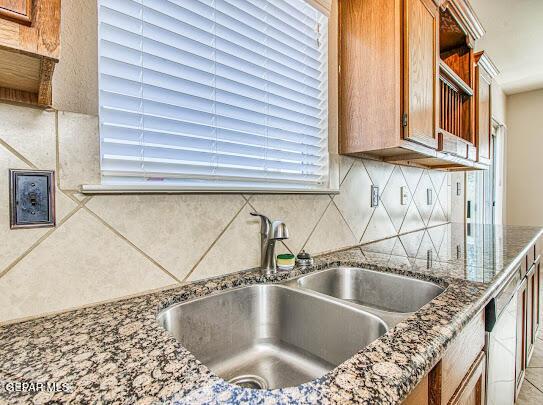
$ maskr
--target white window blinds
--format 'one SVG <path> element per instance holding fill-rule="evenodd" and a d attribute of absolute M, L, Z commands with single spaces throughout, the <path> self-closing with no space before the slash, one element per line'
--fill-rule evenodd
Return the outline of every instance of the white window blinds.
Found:
<path fill-rule="evenodd" d="M 328 186 L 327 17 L 322 9 L 304 0 L 99 0 L 99 88 L 102 185 L 156 185 L 184 189 L 263 190 L 320 189 Z"/>

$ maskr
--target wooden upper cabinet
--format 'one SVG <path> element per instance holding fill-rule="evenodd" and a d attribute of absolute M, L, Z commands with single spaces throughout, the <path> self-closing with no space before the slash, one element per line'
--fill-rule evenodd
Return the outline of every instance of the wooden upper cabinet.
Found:
<path fill-rule="evenodd" d="M 339 150 L 341 154 L 357 156 L 368 156 L 392 163 L 406 164 L 444 170 L 474 169 L 474 161 L 467 158 L 475 155 L 475 147 L 462 138 L 463 143 L 446 144 L 450 150 L 440 149 L 439 129 L 440 125 L 440 9 L 434 0 L 339 0 Z M 456 122 L 457 128 L 468 127 L 473 116 L 471 112 L 465 115 L 466 122 Z M 461 105 L 467 111 L 471 109 L 471 103 Z M 441 5 L 447 10 L 451 7 L 448 3 Z M 449 150 L 461 152 L 452 154 Z M 467 62 L 463 58 L 459 64 Z M 467 64 L 473 66 L 472 60 Z M 473 131 L 468 130 L 470 137 Z"/>
<path fill-rule="evenodd" d="M 491 117 L 491 87 L 492 79 L 498 72 L 494 65 L 485 52 L 479 52 L 475 54 L 475 117 L 476 115 L 475 125 L 476 143 L 478 151 L 478 161 L 482 163 L 489 164 L 491 160 L 491 130 L 492 126 Z"/>
<path fill-rule="evenodd" d="M 339 0 L 339 46 L 340 68 L 339 76 L 340 132 L 340 153 L 353 154 L 375 151 L 397 146 L 401 138 L 401 74 L 400 69 L 401 41 L 400 22 L 401 0 L 388 1 L 374 0 Z"/>
<path fill-rule="evenodd" d="M 32 0 L 0 0 L 0 17 L 13 20 L 22 23 L 26 24 L 30 24 L 31 22 Z"/>
<path fill-rule="evenodd" d="M 405 0 L 404 13 L 404 59 L 403 63 L 404 67 L 404 129 L 403 138 L 418 142 L 432 148 L 437 148 L 436 126 L 437 94 L 437 85 L 436 74 L 438 58 L 438 8 L 431 0 Z"/>
<path fill-rule="evenodd" d="M 52 89 L 51 82 L 55 64 L 59 61 L 60 49 L 60 24 L 61 0 L 0 0 L 0 100 L 30 104 L 47 107 L 52 105 Z"/>

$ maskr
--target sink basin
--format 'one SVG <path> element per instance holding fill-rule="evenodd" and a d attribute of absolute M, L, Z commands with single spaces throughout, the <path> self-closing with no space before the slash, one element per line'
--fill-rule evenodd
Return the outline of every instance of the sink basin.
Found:
<path fill-rule="evenodd" d="M 256 285 L 235 289 L 174 305 L 162 311 L 158 317 L 159 323 L 199 360 L 219 376 L 228 381 L 250 388 L 267 388 L 271 389 L 298 385 L 321 376 L 352 356 L 362 348 L 386 333 L 387 327 L 381 319 L 351 305 L 309 292 L 279 285 Z"/>
<path fill-rule="evenodd" d="M 302 277 L 297 280 L 298 286 L 344 300 L 383 311 L 401 313 L 415 312 L 442 292 L 443 288 L 429 282 L 393 274 L 358 268 L 343 268 L 331 268 Z"/>

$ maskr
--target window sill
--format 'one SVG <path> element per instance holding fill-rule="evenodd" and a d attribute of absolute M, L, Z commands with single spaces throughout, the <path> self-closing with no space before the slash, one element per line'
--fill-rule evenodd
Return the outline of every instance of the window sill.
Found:
<path fill-rule="evenodd" d="M 82 194 L 94 195 L 99 194 L 242 194 L 329 194 L 339 194 L 339 189 L 321 189 L 317 190 L 299 189 L 280 190 L 266 189 L 242 188 L 231 189 L 209 188 L 186 188 L 175 186 L 169 187 L 161 185 L 135 186 L 128 185 L 124 186 L 120 185 L 83 185 L 80 190 Z"/>

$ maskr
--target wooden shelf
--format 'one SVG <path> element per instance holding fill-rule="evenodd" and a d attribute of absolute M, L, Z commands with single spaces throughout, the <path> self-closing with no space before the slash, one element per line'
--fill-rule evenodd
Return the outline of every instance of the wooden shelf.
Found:
<path fill-rule="evenodd" d="M 9 50 L 0 49 L 0 99 L 12 102 L 31 104 L 44 107 L 51 107 L 52 99 L 52 78 L 56 60 L 40 56 L 32 56 Z"/>
<path fill-rule="evenodd" d="M 444 61 L 440 60 L 439 69 L 440 67 L 440 75 L 442 79 L 448 81 L 451 86 L 456 88 L 460 91 L 466 95 L 470 97 L 474 95 L 473 89 L 452 70 Z"/>
<path fill-rule="evenodd" d="M 60 0 L 29 0 L 19 3 L 14 3 L 4 0 L 0 0 L 0 9 L 5 10 L 0 15 L 0 100 L 34 105 L 42 107 L 50 107 L 52 103 L 52 77 L 60 52 Z M 8 6 L 12 8 L 11 13 L 15 12 L 21 14 L 22 18 L 13 18 L 5 9 L 10 10 Z M 30 23 L 26 24 L 26 19 L 30 19 Z"/>

